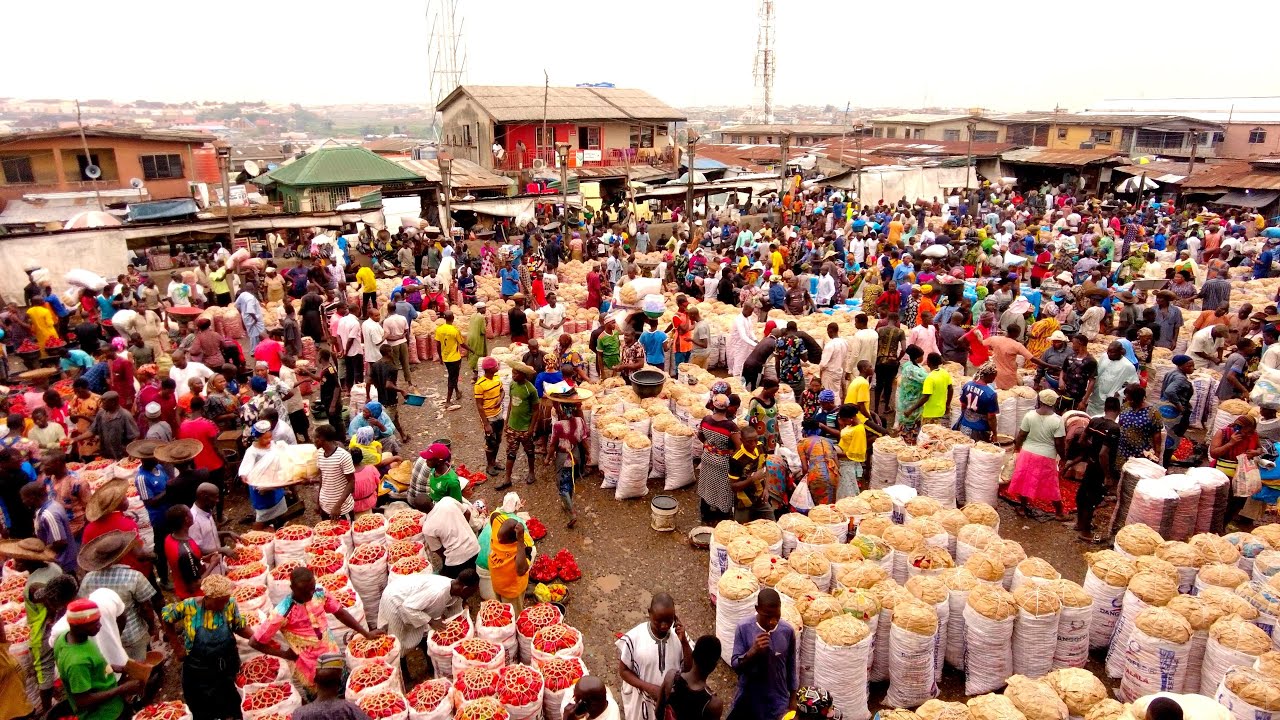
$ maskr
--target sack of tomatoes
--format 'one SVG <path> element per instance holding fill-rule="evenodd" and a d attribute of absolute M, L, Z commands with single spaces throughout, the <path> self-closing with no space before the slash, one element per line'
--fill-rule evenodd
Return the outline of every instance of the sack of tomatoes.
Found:
<path fill-rule="evenodd" d="M 517 662 L 519 658 L 514 609 L 512 605 L 495 600 L 485 600 L 481 604 L 476 615 L 476 635 L 481 638 L 502 644 L 506 651 L 508 662 Z"/>
<path fill-rule="evenodd" d="M 351 699 L 357 699 L 369 694 L 387 691 L 392 691 L 398 693 L 402 690 L 402 683 L 399 673 L 398 666 L 394 667 L 382 661 L 371 661 L 352 671 L 348 677 L 346 688 L 346 698 Z"/>
<path fill-rule="evenodd" d="M 505 667 L 500 671 L 498 697 L 503 704 L 512 720 L 531 720 L 541 714 L 543 701 L 544 679 L 538 670 L 527 665 L 516 664 Z"/>
<path fill-rule="evenodd" d="M 505 647 L 500 643 L 477 637 L 473 637 L 464 640 L 453 647 L 451 662 L 453 671 L 455 675 L 463 670 L 477 667 L 482 668 L 496 670 L 502 667 L 506 664 L 507 657 Z"/>
<path fill-rule="evenodd" d="M 246 693 L 241 704 L 242 715 L 244 720 L 257 720 L 263 716 L 275 714 L 290 715 L 302 705 L 302 698 L 292 684 L 285 681 L 264 685 L 253 691 Z"/>
<path fill-rule="evenodd" d="M 184 702 L 177 700 L 176 701 L 160 702 L 146 706 L 133 715 L 134 719 L 147 720 L 192 720 L 192 714 Z"/>

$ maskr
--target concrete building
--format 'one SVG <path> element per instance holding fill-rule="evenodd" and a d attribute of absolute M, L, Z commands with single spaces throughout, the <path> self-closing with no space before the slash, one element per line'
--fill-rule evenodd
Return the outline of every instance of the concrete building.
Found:
<path fill-rule="evenodd" d="M 812 145 L 824 139 L 836 138 L 854 135 L 852 127 L 840 125 L 800 124 L 746 124 L 725 126 L 711 132 L 711 142 L 719 144 L 752 145 L 779 145 L 783 134 L 788 135 L 790 144 L 794 146 L 803 146 Z"/>
<path fill-rule="evenodd" d="M 557 167 L 555 143 L 569 143 L 568 166 L 574 168 L 623 167 L 629 164 L 654 164 L 674 160 L 670 123 L 686 121 L 685 114 L 642 91 L 616 88 L 582 87 L 552 87 L 544 94 L 544 87 L 466 85 L 457 87 L 436 106 L 443 117 L 440 149 L 489 169 L 509 171 L 538 170 Z"/>
<path fill-rule="evenodd" d="M 1217 158 L 1246 159 L 1265 157 L 1280 154 L 1280 96 L 1264 97 L 1159 98 L 1147 99 L 1108 99 L 1086 110 L 1084 114 L 1145 115 L 1164 113 L 1175 114 L 1207 123 L 1219 124 L 1223 127 L 1215 141 L 1215 151 Z"/>
<path fill-rule="evenodd" d="M 872 136 L 877 138 L 940 141 L 968 141 L 971 126 L 974 142 L 993 143 L 1005 142 L 1005 126 L 977 111 L 966 114 L 952 115 L 913 113 L 871 119 Z"/>
<path fill-rule="evenodd" d="M 207 134 L 158 130 L 126 130 L 87 126 L 84 133 L 90 149 L 87 157 L 78 128 L 0 135 L 0 205 L 29 194 L 128 189 L 136 185 L 144 186 L 150 199 L 191 198 L 190 183 L 197 181 L 198 157 L 205 152 L 204 146 L 215 138 Z M 98 176 L 94 178 L 91 166 L 97 168 Z"/>
<path fill-rule="evenodd" d="M 1192 156 L 1192 135 L 1194 130 L 1197 138 L 1194 153 L 1197 158 L 1216 158 L 1223 140 L 1224 127 L 1220 124 L 1177 115 L 1123 115 L 1052 112 L 1048 113 L 1022 113 L 997 116 L 991 119 L 1007 125 L 1007 142 L 1033 147 L 1044 147 L 1055 150 L 1105 150 L 1135 156 L 1145 155 L 1183 158 Z"/>

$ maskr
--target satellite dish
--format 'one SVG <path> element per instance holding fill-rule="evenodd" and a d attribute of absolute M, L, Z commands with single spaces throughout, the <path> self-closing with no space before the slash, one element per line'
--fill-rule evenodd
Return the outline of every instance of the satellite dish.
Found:
<path fill-rule="evenodd" d="M 546 160 L 542 158 L 535 158 L 532 162 L 532 168 L 535 170 L 540 170 L 544 169 L 547 165 Z"/>
<path fill-rule="evenodd" d="M 102 173 L 100 167 L 93 164 L 88 164 L 84 169 L 84 175 L 91 180 L 96 180 L 100 178 Z"/>
<path fill-rule="evenodd" d="M 253 177 L 255 177 L 262 173 L 258 164 L 252 160 L 246 160 L 243 165 L 244 172 Z"/>
<path fill-rule="evenodd" d="M 275 171 L 273 170 L 280 168 L 279 164 L 275 163 L 268 163 L 267 167 L 268 171 Z"/>
<path fill-rule="evenodd" d="M 130 180 L 130 187 L 136 190 L 140 190 L 144 188 L 144 180 L 135 177 Z"/>

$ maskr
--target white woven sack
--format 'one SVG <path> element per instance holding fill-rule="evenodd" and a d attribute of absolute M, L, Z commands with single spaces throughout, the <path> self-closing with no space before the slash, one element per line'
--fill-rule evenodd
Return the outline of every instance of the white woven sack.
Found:
<path fill-rule="evenodd" d="M 948 604 L 949 608 L 945 650 L 944 655 L 945 663 L 958 670 L 964 671 L 965 631 L 964 609 L 969 595 L 969 590 L 962 590 L 950 589 L 948 596 Z"/>
<path fill-rule="evenodd" d="M 899 460 L 896 473 L 896 484 L 905 486 L 919 490 L 921 489 L 922 474 L 921 465 L 924 460 L 905 461 Z"/>
<path fill-rule="evenodd" d="M 1013 674 L 1012 638 L 1015 620 L 1011 617 L 1000 621 L 991 620 L 967 605 L 962 613 L 965 625 L 965 695 L 974 696 L 997 691 L 1005 686 L 1008 677 Z"/>
<path fill-rule="evenodd" d="M 506 665 L 509 658 L 504 647 L 490 662 L 481 662 L 468 659 L 459 651 L 461 643 L 453 647 L 451 658 L 451 669 L 454 676 L 473 668 L 482 668 L 497 671 Z"/>
<path fill-rule="evenodd" d="M 649 479 L 659 479 L 664 477 L 666 472 L 665 459 L 665 443 L 668 436 L 665 432 L 651 428 L 650 437 L 651 442 L 650 455 L 651 460 L 648 475 Z"/>
<path fill-rule="evenodd" d="M 1170 533 L 1164 536 L 1167 540 L 1185 541 L 1196 532 L 1196 525 L 1199 509 L 1201 490 L 1201 486 L 1195 479 L 1182 474 L 1169 474 L 1163 479 L 1177 494 L 1177 508 L 1172 521 Z"/>
<path fill-rule="evenodd" d="M 585 424 L 590 428 L 586 451 L 586 463 L 588 466 L 595 467 L 599 465 L 600 434 L 595 423 L 595 414 L 594 409 L 584 411 L 583 416 Z"/>
<path fill-rule="evenodd" d="M 1089 640 L 1089 648 L 1094 649 L 1108 647 L 1121 612 L 1125 588 L 1110 585 L 1100 579 L 1088 569 L 1081 587 L 1092 598 Z"/>
<path fill-rule="evenodd" d="M 954 556 L 957 566 L 963 566 L 969 557 L 975 553 L 981 550 L 967 543 L 957 539 L 956 543 Z"/>
<path fill-rule="evenodd" d="M 892 521 L 897 524 L 902 524 L 906 521 L 905 508 L 906 503 L 918 496 L 918 492 L 915 487 L 898 483 L 884 489 L 886 494 L 890 497 L 892 504 Z"/>
<path fill-rule="evenodd" d="M 352 537 L 356 547 L 368 544 L 386 544 L 386 523 L 383 524 L 373 530 L 365 532 L 357 532 L 353 531 Z"/>
<path fill-rule="evenodd" d="M 718 581 L 730 565 L 726 547 L 718 542 L 713 536 L 710 542 L 708 568 L 708 591 L 713 603 L 718 600 Z"/>
<path fill-rule="evenodd" d="M 1033 577 L 1029 577 L 1023 574 L 1019 566 L 1014 566 L 1010 587 L 1010 592 L 1016 591 L 1021 586 L 1028 583 L 1036 583 L 1041 584 L 1050 582 L 1048 578 Z"/>
<path fill-rule="evenodd" d="M 624 442 L 620 439 L 613 439 L 601 437 L 599 452 L 599 467 L 603 476 L 601 489 L 613 489 L 617 487 L 622 465 Z"/>
<path fill-rule="evenodd" d="M 1190 647 L 1186 664 L 1187 671 L 1183 679 L 1184 683 L 1179 692 L 1188 693 L 1193 693 L 1198 691 L 1201 682 L 1203 662 L 1209 636 L 1208 630 L 1194 630 L 1189 642 Z"/>
<path fill-rule="evenodd" d="M 1129 637 L 1135 627 L 1134 620 L 1140 611 L 1147 608 L 1147 604 L 1131 592 L 1126 590 L 1123 597 L 1121 612 L 1117 621 L 1106 658 L 1106 670 L 1108 677 L 1120 679 L 1123 675 L 1125 662 L 1124 656 Z"/>
<path fill-rule="evenodd" d="M 958 468 L 954 467 L 944 470 L 927 470 L 921 469 L 920 484 L 920 494 L 936 499 L 944 509 L 956 508 L 956 480 Z"/>
<path fill-rule="evenodd" d="M 937 634 L 922 635 L 894 625 L 890 629 L 889 659 L 890 685 L 885 697 L 885 704 L 892 707 L 914 708 L 937 696 L 938 687 L 935 675 L 935 662 L 934 655 L 937 644 Z"/>
<path fill-rule="evenodd" d="M 1234 720 L 1275 720 L 1280 719 L 1280 711 L 1266 710 L 1252 705 L 1235 694 L 1222 682 L 1218 687 L 1214 697 L 1216 702 L 1228 712 Z"/>
<path fill-rule="evenodd" d="M 1015 618 L 1013 637 L 1013 661 L 1014 673 L 1038 678 L 1052 670 L 1054 654 L 1056 650 L 1059 619 L 1059 612 L 1036 616 L 1020 608 Z"/>
<path fill-rule="evenodd" d="M 935 682 L 941 682 L 950 628 L 950 607 L 948 598 L 933 606 L 938 619 L 938 626 L 934 636 L 934 646 L 933 653 Z"/>
<path fill-rule="evenodd" d="M 997 453 L 987 452 L 975 447 L 970 449 L 965 479 L 965 503 L 981 502 L 996 507 L 998 503 L 998 493 L 1001 473 L 1005 458 L 1005 451 Z"/>
<path fill-rule="evenodd" d="M 562 720 L 562 707 L 566 698 L 571 697 L 574 685 L 571 685 L 563 690 L 553 691 L 545 687 L 542 695 L 543 709 L 543 717 L 547 720 Z M 584 677 L 590 673 L 581 658 L 571 659 L 578 663 L 581 668 Z M 452 716 L 440 720 L 451 720 Z"/>
<path fill-rule="evenodd" d="M 888 608 L 882 608 L 877 617 L 877 622 L 873 634 L 874 640 L 872 646 L 872 662 L 869 672 L 870 682 L 882 682 L 890 679 L 890 628 L 892 624 L 892 610 Z"/>
<path fill-rule="evenodd" d="M 379 627 L 378 615 L 381 598 L 386 586 L 388 578 L 388 566 L 386 554 L 373 563 L 352 565 L 348 564 L 348 574 L 352 587 L 360 598 L 365 608 L 372 627 Z"/>
<path fill-rule="evenodd" d="M 755 616 L 758 596 L 758 591 L 740 600 L 734 600 L 721 596 L 716 604 L 715 621 L 715 633 L 721 644 L 721 657 L 725 663 L 731 663 L 735 635 L 739 624 L 747 619 Z"/>
<path fill-rule="evenodd" d="M 695 479 L 693 468 L 693 456 L 692 449 L 695 439 L 691 436 L 684 436 L 673 434 L 666 434 L 663 443 L 663 458 L 665 471 L 664 490 L 669 491 L 685 487 L 693 483 Z"/>
<path fill-rule="evenodd" d="M 827 688 L 832 697 L 834 708 L 846 720 L 868 720 L 870 716 L 867 703 L 867 689 L 868 681 L 867 662 L 874 636 L 870 635 L 854 645 L 846 647 L 836 647 L 828 645 L 819 638 L 816 643 L 815 656 L 814 684 L 818 687 Z"/>
<path fill-rule="evenodd" d="M 577 639 L 573 645 L 569 647 L 556 650 L 554 653 L 548 653 L 530 645 L 531 658 L 533 667 L 540 668 L 546 663 L 554 659 L 564 659 L 581 658 L 584 648 L 582 634 L 579 631 Z"/>
<path fill-rule="evenodd" d="M 1072 667 L 1083 668 L 1088 661 L 1091 635 L 1091 624 L 1093 617 L 1093 610 L 1092 606 L 1080 607 L 1063 606 L 1059 614 L 1055 648 L 1053 653 L 1052 668 L 1057 669 Z"/>
<path fill-rule="evenodd" d="M 404 689 L 398 662 L 395 666 L 388 666 L 391 670 L 391 675 L 386 681 L 366 688 L 358 692 L 353 692 L 350 686 L 350 674 L 347 678 L 346 699 L 354 701 L 369 695 L 385 691 L 403 693 Z"/>
<path fill-rule="evenodd" d="M 779 438 L 782 446 L 794 452 L 797 448 L 796 434 L 794 428 L 797 423 L 791 418 L 784 415 L 778 414 L 777 419 Z"/>
<path fill-rule="evenodd" d="M 622 461 L 615 493 L 615 500 L 623 500 L 644 497 L 647 493 L 648 472 L 651 458 L 651 447 L 633 448 L 624 444 L 622 454 Z"/>
<path fill-rule="evenodd" d="M 1248 653 L 1228 647 L 1220 643 L 1214 638 L 1210 637 L 1206 644 L 1201 666 L 1201 672 L 1199 686 L 1199 693 L 1203 695 L 1212 696 L 1217 687 L 1231 668 L 1239 666 L 1250 666 L 1257 661 L 1257 657 Z"/>
<path fill-rule="evenodd" d="M 998 403 L 997 424 L 996 433 L 1010 437 L 1015 437 L 1022 416 L 1019 412 L 1018 399 L 1014 396 L 1008 396 Z"/>
<path fill-rule="evenodd" d="M 961 443 L 957 443 L 952 446 L 952 458 L 955 463 L 955 507 L 963 507 L 968 501 L 966 495 L 966 486 L 967 470 L 971 445 Z"/>
<path fill-rule="evenodd" d="M 234 581 L 234 586 L 252 586 L 267 587 L 269 578 L 269 571 L 264 564 L 262 572 L 256 575 Z"/>
<path fill-rule="evenodd" d="M 428 654 L 433 664 L 436 676 L 452 678 L 455 674 L 452 667 L 453 649 L 464 640 L 474 636 L 475 630 L 473 622 L 469 622 L 467 630 L 463 638 L 459 639 L 457 643 L 450 645 L 439 645 L 434 640 L 434 633 L 428 632 Z M 456 615 L 445 620 L 446 624 L 458 616 Z M 460 614 L 468 612 L 464 609 Z"/>
<path fill-rule="evenodd" d="M 392 649 L 386 656 L 377 658 L 360 658 L 352 656 L 349 652 L 346 655 L 346 663 L 348 670 L 353 672 L 367 664 L 378 662 L 383 662 L 395 669 L 399 669 L 399 663 L 403 650 L 398 639 L 393 636 L 393 644 Z"/>
<path fill-rule="evenodd" d="M 884 489 L 896 483 L 898 462 L 896 453 L 887 451 L 873 442 L 872 447 L 872 465 L 869 483 L 870 489 Z"/>
<path fill-rule="evenodd" d="M 259 710 L 246 710 L 242 708 L 242 714 L 243 720 L 254 720 L 269 715 L 279 715 L 287 717 L 302 706 L 303 702 L 297 688 L 290 684 L 290 693 L 288 697 L 276 705 Z"/>
<path fill-rule="evenodd" d="M 1117 696 L 1123 702 L 1131 702 L 1140 697 L 1167 689 L 1183 687 L 1187 671 L 1187 658 L 1190 648 L 1190 643 L 1172 643 L 1149 636 L 1140 629 L 1135 627 L 1126 645 L 1124 670 Z"/>

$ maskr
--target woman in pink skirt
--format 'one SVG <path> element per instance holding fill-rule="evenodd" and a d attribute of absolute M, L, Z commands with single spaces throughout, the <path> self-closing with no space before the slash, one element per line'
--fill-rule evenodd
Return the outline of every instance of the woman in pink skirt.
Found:
<path fill-rule="evenodd" d="M 1066 520 L 1060 494 L 1058 461 L 1065 451 L 1065 422 L 1055 411 L 1059 396 L 1054 390 L 1046 389 L 1039 392 L 1037 407 L 1023 417 L 1015 440 L 1016 460 L 1009 488 L 1010 493 L 1021 500 L 1020 513 L 1027 517 L 1032 517 L 1031 500 L 1052 502 L 1059 520 Z"/>

